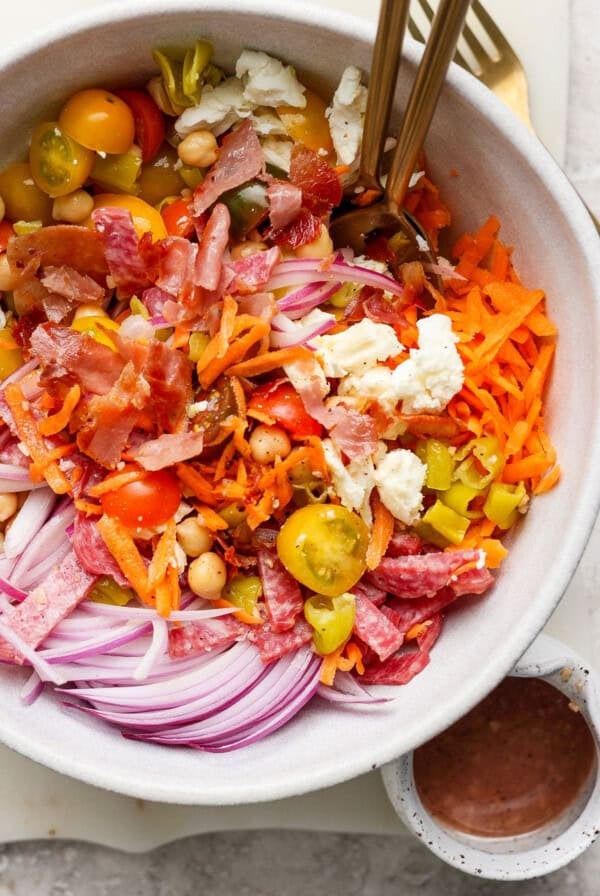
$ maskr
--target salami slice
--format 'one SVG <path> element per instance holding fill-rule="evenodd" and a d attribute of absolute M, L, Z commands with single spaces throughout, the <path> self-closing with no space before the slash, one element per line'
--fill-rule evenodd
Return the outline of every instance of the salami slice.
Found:
<path fill-rule="evenodd" d="M 397 651 L 403 644 L 404 636 L 386 616 L 383 612 L 364 596 L 355 595 L 355 610 L 354 633 L 376 653 L 380 660 L 385 660 Z"/>
<path fill-rule="evenodd" d="M 123 575 L 112 555 L 108 550 L 97 528 L 95 520 L 87 517 L 80 512 L 75 518 L 72 542 L 73 549 L 81 567 L 91 575 L 102 576 L 111 576 L 120 586 L 128 586 L 129 582 Z"/>
<path fill-rule="evenodd" d="M 185 623 L 178 627 L 172 628 L 169 632 L 169 654 L 171 658 L 179 658 L 230 645 L 237 641 L 241 640 L 247 635 L 249 627 L 236 619 L 232 614 L 203 621 Z"/>
<path fill-rule="evenodd" d="M 253 642 L 258 649 L 262 659 L 267 664 L 309 643 L 312 638 L 313 630 L 307 621 L 300 617 L 296 622 L 293 628 L 283 632 L 274 631 L 268 622 L 259 628 L 254 627 L 249 634 L 249 640 Z"/>
<path fill-rule="evenodd" d="M 416 555 L 420 553 L 423 545 L 423 543 L 417 535 L 408 533 L 395 533 L 390 540 L 386 554 L 387 557 L 394 557 L 410 555 Z"/>
<path fill-rule="evenodd" d="M 387 597 L 387 592 L 381 589 L 363 577 L 353 588 L 352 591 L 356 596 L 361 596 L 369 600 L 377 606 L 379 606 L 384 603 Z"/>
<path fill-rule="evenodd" d="M 430 658 L 429 652 L 418 650 L 392 656 L 380 664 L 370 666 L 366 668 L 364 674 L 360 679 L 362 684 L 403 685 L 408 683 L 428 665 Z"/>
<path fill-rule="evenodd" d="M 413 626 L 429 619 L 451 604 L 456 600 L 457 595 L 453 588 L 449 587 L 440 590 L 437 594 L 430 598 L 404 599 L 392 599 L 385 608 L 386 614 L 394 623 L 400 631 L 406 632 Z"/>
<path fill-rule="evenodd" d="M 293 627 L 298 616 L 302 613 L 304 604 L 302 594 L 298 583 L 282 564 L 275 551 L 262 550 L 258 552 L 258 565 L 262 586 L 264 599 L 269 615 L 272 631 L 277 632 L 287 631 Z"/>
<path fill-rule="evenodd" d="M 393 557 L 384 557 L 378 567 L 369 576 L 369 580 L 379 587 L 398 597 L 413 599 L 432 596 L 447 585 L 452 583 L 454 573 L 467 563 L 481 563 L 481 552 L 477 550 L 457 550 L 445 552 L 438 551 L 425 554 Z"/>
<path fill-rule="evenodd" d="M 33 648 L 37 648 L 60 621 L 66 617 L 87 595 L 96 578 L 81 567 L 74 551 L 70 551 L 58 566 L 53 568 L 44 581 L 32 591 L 23 602 L 10 608 L 2 617 L 4 622 L 24 641 Z M 11 645 L 2 642 L 0 646 L 0 657 L 21 664 L 22 658 L 15 654 Z"/>

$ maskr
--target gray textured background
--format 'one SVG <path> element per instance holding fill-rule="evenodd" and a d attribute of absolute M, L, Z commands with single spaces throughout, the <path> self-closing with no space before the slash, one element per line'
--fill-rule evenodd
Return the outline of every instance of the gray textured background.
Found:
<path fill-rule="evenodd" d="M 600 892 L 600 841 L 566 868 L 537 880 L 518 883 L 496 883 L 470 878 L 446 866 L 410 837 L 263 831 L 204 835 L 168 845 L 145 855 L 129 855 L 92 845 L 63 842 L 31 842 L 0 847 L 0 896 L 194 896 L 203 892 L 215 896 L 316 896 L 322 894 L 353 896 L 467 896 L 542 896 L 597 896 Z M 570 70 L 570 101 L 566 171 L 595 214 L 600 217 L 600 5 L 597 0 L 571 0 Z M 2 810 L 9 813 L 12 807 L 3 805 Z"/>

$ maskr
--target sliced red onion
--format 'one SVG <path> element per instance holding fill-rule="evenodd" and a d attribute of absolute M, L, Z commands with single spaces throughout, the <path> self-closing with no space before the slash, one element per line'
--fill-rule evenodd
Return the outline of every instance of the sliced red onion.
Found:
<path fill-rule="evenodd" d="M 162 656 L 168 655 L 168 625 L 165 619 L 155 619 L 152 623 L 153 634 L 150 646 L 135 669 L 133 675 L 134 679 L 139 680 L 146 679 L 158 661 Z"/>
<path fill-rule="evenodd" d="M 63 542 L 50 554 L 42 558 L 38 563 L 26 570 L 19 577 L 13 576 L 17 579 L 16 584 L 21 587 L 30 590 L 34 588 L 46 578 L 54 567 L 59 565 L 71 549 L 68 542 Z"/>
<path fill-rule="evenodd" d="M 270 343 L 273 348 L 280 348 L 298 345 L 303 345 L 308 343 L 317 336 L 321 335 L 331 329 L 337 323 L 334 315 L 322 312 L 318 309 L 314 309 L 301 321 L 297 322 L 291 321 L 283 314 L 276 315 L 272 321 L 272 329 L 270 337 Z"/>
<path fill-rule="evenodd" d="M 339 670 L 336 675 L 334 685 L 330 686 L 320 684 L 317 690 L 317 695 L 328 702 L 339 704 L 356 705 L 363 705 L 378 704 L 386 702 L 393 698 L 380 697 L 375 697 L 358 682 L 351 674 Z"/>
<path fill-rule="evenodd" d="M 39 530 L 48 517 L 56 501 L 56 496 L 48 486 L 30 492 L 16 515 L 6 536 L 4 544 L 4 553 L 7 558 L 17 557 L 27 546 L 33 537 Z"/>
<path fill-rule="evenodd" d="M 61 675 L 59 669 L 53 669 L 51 665 L 38 654 L 38 652 L 29 645 L 7 625 L 0 619 L 0 636 L 10 644 L 15 650 L 16 654 L 21 656 L 27 660 L 43 681 L 50 681 L 57 685 L 61 685 L 65 683 L 66 679 Z"/>
<path fill-rule="evenodd" d="M 349 282 L 381 289 L 395 295 L 401 295 L 404 287 L 392 277 L 359 265 L 349 263 L 338 255 L 332 263 L 325 263 L 321 260 L 307 259 L 291 259 L 283 261 L 274 268 L 272 276 L 267 285 L 267 289 L 274 290 L 295 284 L 299 285 L 303 283 L 333 281 L 338 280 L 342 283 Z"/>
<path fill-rule="evenodd" d="M 99 603 L 87 600 L 80 604 L 80 609 L 99 617 L 109 617 L 119 620 L 137 621 L 142 620 L 153 621 L 156 617 L 156 611 L 152 609 L 126 606 L 120 607 L 114 605 Z M 178 622 L 201 621 L 226 615 L 230 615 L 235 612 L 236 607 L 215 608 L 192 607 L 176 611 L 170 611 L 169 622 Z"/>
<path fill-rule="evenodd" d="M 24 705 L 31 705 L 37 699 L 44 689 L 44 683 L 39 676 L 37 672 L 34 669 L 23 687 L 20 694 L 21 700 Z"/>
<path fill-rule="evenodd" d="M 109 652 L 124 644 L 128 643 L 148 633 L 152 628 L 150 623 L 145 623 L 141 626 L 133 624 L 122 626 L 117 629 L 101 633 L 96 637 L 76 644 L 64 645 L 60 648 L 45 648 L 38 651 L 38 655 L 49 662 L 64 663 L 74 660 L 88 658 L 100 653 Z"/>
<path fill-rule="evenodd" d="M 325 302 L 339 290 L 341 283 L 335 281 L 331 283 L 311 283 L 289 293 L 277 301 L 279 311 L 284 312 L 291 320 L 300 317 Z"/>
<path fill-rule="evenodd" d="M 38 366 L 38 361 L 34 359 L 27 362 L 22 365 L 16 370 L 0 382 L 0 390 L 4 389 L 8 384 L 19 381 L 25 377 L 29 373 L 36 369 Z"/>
<path fill-rule="evenodd" d="M 27 592 L 14 586 L 7 578 L 0 577 L 0 591 L 2 591 L 11 598 L 20 601 L 24 600 L 27 596 Z"/>

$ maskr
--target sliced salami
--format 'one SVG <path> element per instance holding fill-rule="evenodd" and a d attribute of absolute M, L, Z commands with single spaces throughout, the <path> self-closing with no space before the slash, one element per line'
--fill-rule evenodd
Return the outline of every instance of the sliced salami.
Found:
<path fill-rule="evenodd" d="M 293 628 L 283 632 L 274 631 L 268 622 L 259 628 L 253 627 L 249 634 L 249 640 L 253 642 L 258 649 L 262 659 L 267 664 L 307 644 L 312 640 L 313 630 L 307 621 L 300 617 L 296 622 Z"/>
<path fill-rule="evenodd" d="M 265 603 L 267 608 L 273 632 L 282 632 L 291 629 L 294 625 L 297 617 L 302 613 L 304 604 L 302 594 L 298 583 L 282 564 L 275 551 L 262 550 L 258 552 L 258 565 Z"/>
<path fill-rule="evenodd" d="M 206 652 L 219 647 L 225 647 L 243 639 L 247 635 L 249 627 L 236 619 L 232 614 L 203 621 L 185 623 L 180 626 L 171 628 L 169 632 L 169 655 L 173 658 L 180 658 L 199 653 Z"/>
<path fill-rule="evenodd" d="M 357 594 L 355 598 L 355 610 L 354 633 L 376 653 L 380 660 L 385 660 L 397 651 L 402 646 L 404 639 L 403 635 L 378 607 L 377 607 L 367 598 Z"/>
<path fill-rule="evenodd" d="M 362 684 L 403 685 L 408 683 L 428 665 L 430 658 L 428 651 L 416 650 L 390 657 L 385 662 L 367 667 L 360 680 Z"/>
<path fill-rule="evenodd" d="M 91 575 L 102 576 L 111 576 L 120 586 L 129 586 L 128 581 L 123 575 L 112 555 L 108 550 L 98 531 L 95 520 L 87 517 L 80 512 L 75 518 L 72 545 L 76 556 L 83 569 Z"/>
<path fill-rule="evenodd" d="M 457 550 L 455 551 L 439 551 L 411 556 L 384 557 L 379 566 L 369 576 L 369 581 L 398 597 L 413 599 L 432 596 L 447 585 L 453 582 L 454 573 L 467 563 L 481 563 L 481 552 L 477 550 Z"/>

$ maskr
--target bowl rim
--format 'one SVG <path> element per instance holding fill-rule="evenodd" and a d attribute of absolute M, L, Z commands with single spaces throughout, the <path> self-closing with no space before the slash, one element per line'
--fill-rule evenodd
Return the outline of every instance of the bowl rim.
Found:
<path fill-rule="evenodd" d="M 57 771 L 93 784 L 134 796 L 159 801 L 211 805 L 257 802 L 285 797 L 339 783 L 389 762 L 407 749 L 392 737 L 344 757 L 340 765 L 316 763 L 300 782 L 291 783 L 282 776 L 265 786 L 265 781 L 249 781 L 243 793 L 231 793 L 204 781 L 179 787 L 157 780 L 131 781 L 116 768 L 100 767 L 77 751 L 68 756 L 30 738 L 17 724 L 0 720 L 0 740 L 13 749 Z M 429 739 L 477 703 L 506 674 L 541 629 L 562 596 L 576 568 L 589 537 L 600 506 L 600 481 L 587 474 L 588 489 L 578 508 L 578 525 L 570 528 L 565 539 L 560 574 L 542 588 L 543 595 L 524 611 L 516 637 L 498 645 L 488 663 L 441 707 L 433 708 L 420 729 L 419 742 Z M 600 345 L 600 241 L 580 198 L 548 151 L 485 87 L 457 66 L 452 66 L 447 81 L 460 100 L 485 106 L 486 120 L 509 142 L 545 186 L 560 203 L 571 221 L 596 299 L 595 331 Z M 204 0 L 170 0 L 167 8 L 158 0 L 136 0 L 126 5 L 111 2 L 62 18 L 24 40 L 6 48 L 6 56 L 0 67 L 0 77 L 18 62 L 44 48 L 52 42 L 117 23 L 134 22 L 141 17 L 195 14 L 202 10 L 235 14 L 266 15 L 284 22 L 306 23 L 314 21 L 315 7 L 299 0 L 292 6 L 273 0 L 256 0 L 250 8 L 246 0 Z M 341 11 L 319 7 L 319 27 L 365 43 L 373 43 L 375 24 Z M 600 413 L 595 421 L 589 456 L 591 470 L 600 466 Z M 407 38 L 404 55 L 413 65 L 419 57 L 418 44 Z"/>

